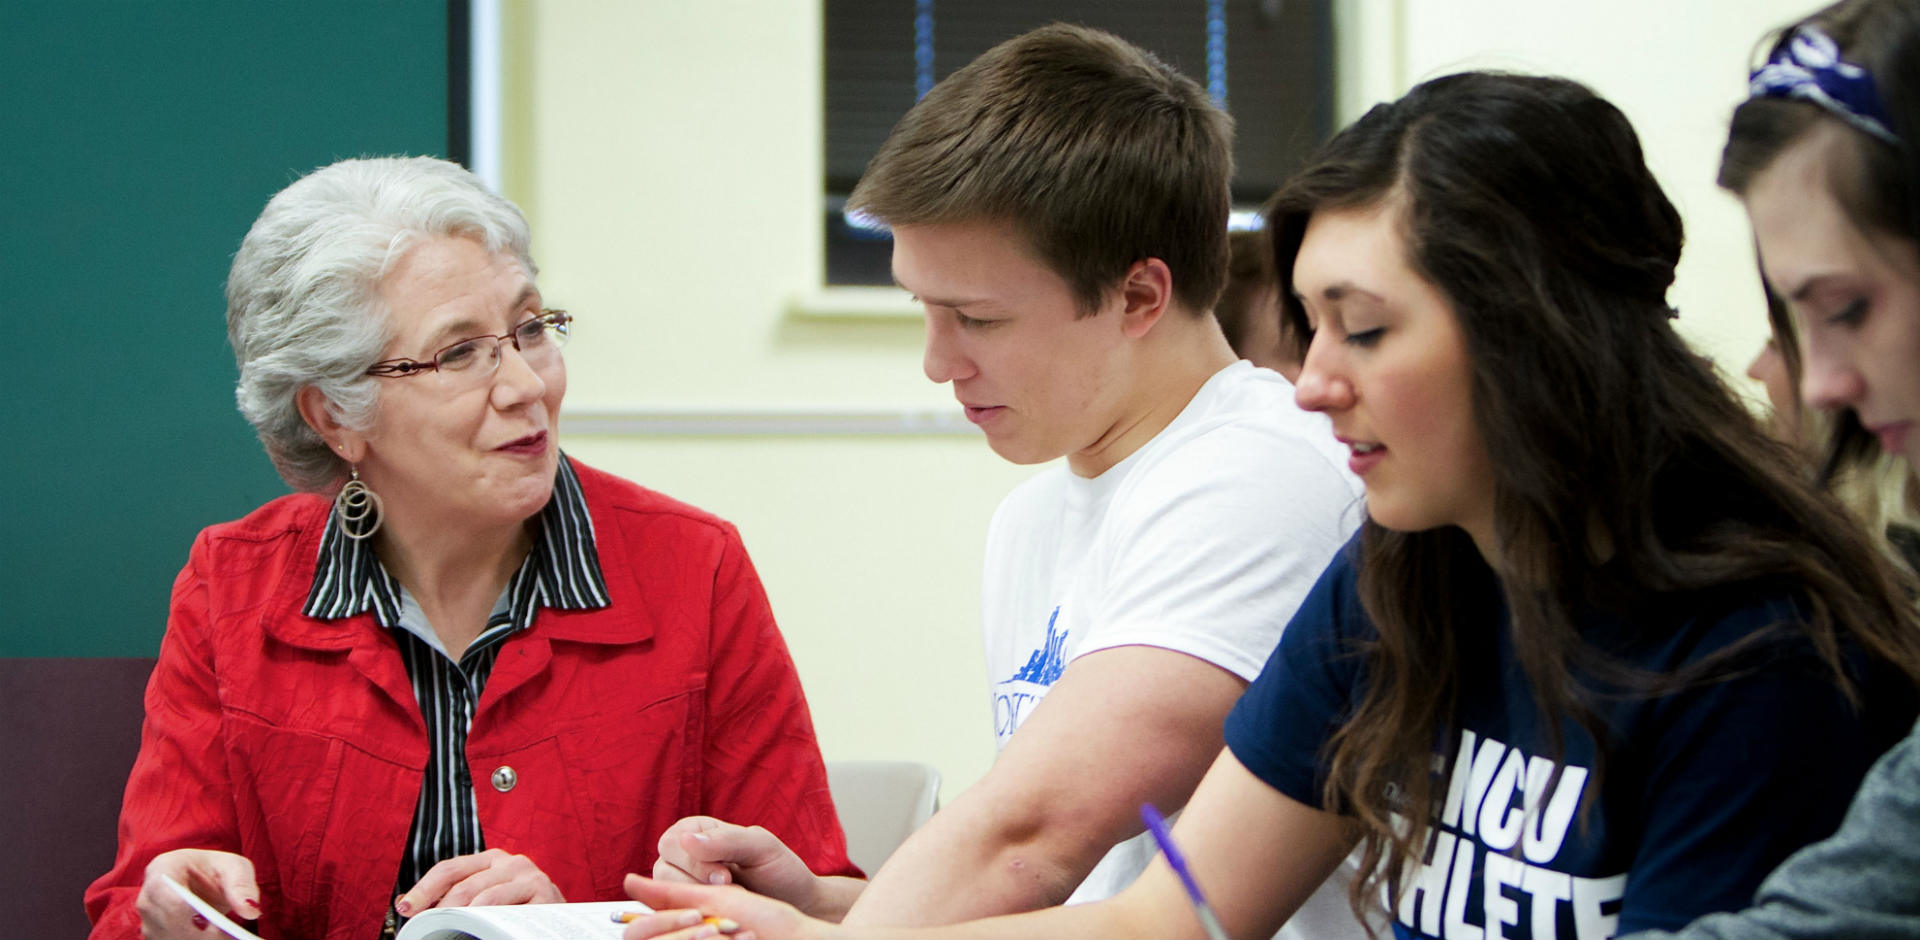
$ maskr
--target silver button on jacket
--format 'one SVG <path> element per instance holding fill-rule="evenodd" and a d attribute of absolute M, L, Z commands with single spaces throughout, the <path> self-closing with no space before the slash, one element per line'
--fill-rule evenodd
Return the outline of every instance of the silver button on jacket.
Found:
<path fill-rule="evenodd" d="M 493 771 L 491 777 L 492 786 L 498 791 L 504 793 L 512 790 L 518 783 L 517 773 L 511 766 L 503 765 Z"/>

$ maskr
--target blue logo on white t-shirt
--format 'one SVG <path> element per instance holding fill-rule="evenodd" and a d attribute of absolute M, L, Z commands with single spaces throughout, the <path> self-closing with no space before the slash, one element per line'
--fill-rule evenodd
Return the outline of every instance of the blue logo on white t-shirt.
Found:
<path fill-rule="evenodd" d="M 1031 710 L 1046 694 L 1051 685 L 1063 674 L 1065 662 L 1064 648 L 1068 633 L 1055 631 L 1059 610 L 1056 605 L 1049 618 L 1045 638 L 1040 647 L 1033 651 L 1026 663 L 1009 678 L 996 684 L 994 691 L 995 728 L 998 747 L 1003 747 Z"/>
<path fill-rule="evenodd" d="M 1022 681 L 1050 687 L 1061 675 L 1064 669 L 1064 645 L 1068 634 L 1055 632 L 1059 609 L 1057 605 L 1049 618 L 1045 639 L 1041 648 L 1034 651 L 1025 666 L 1014 674 L 1009 681 Z"/>

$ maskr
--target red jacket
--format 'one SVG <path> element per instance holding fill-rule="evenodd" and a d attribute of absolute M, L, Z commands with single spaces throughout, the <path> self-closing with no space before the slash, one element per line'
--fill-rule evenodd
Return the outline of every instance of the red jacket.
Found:
<path fill-rule="evenodd" d="M 701 814 L 767 827 L 818 872 L 852 874 L 798 677 L 736 530 L 707 513 L 575 462 L 612 603 L 600 610 L 540 609 L 530 627 L 505 640 L 472 721 L 467 756 L 486 845 L 529 856 L 571 901 L 621 899 L 624 872 L 650 873 L 660 834 L 679 817 Z M 392 898 L 426 763 L 425 728 L 394 638 L 368 614 L 333 622 L 302 615 L 330 502 L 305 493 L 279 498 L 242 519 L 202 531 L 173 589 L 169 624 L 148 690 L 142 745 L 127 787 L 114 866 L 85 896 L 95 937 L 138 935 L 136 898 L 147 863 L 161 851 L 191 846 L 236 852 L 254 861 L 264 913 L 256 929 L 265 937 L 373 937 Z M 514 767 L 519 782 L 504 794 L 488 782 L 501 766 Z"/>

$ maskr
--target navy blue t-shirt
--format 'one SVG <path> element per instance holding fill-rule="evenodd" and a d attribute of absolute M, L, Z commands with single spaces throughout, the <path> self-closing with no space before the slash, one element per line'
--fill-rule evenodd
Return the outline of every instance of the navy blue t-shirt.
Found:
<path fill-rule="evenodd" d="M 1593 780 L 1595 741 L 1570 720 L 1562 725 L 1562 751 L 1556 755 L 1511 643 L 1505 608 L 1497 608 L 1482 636 L 1462 638 L 1459 726 L 1441 731 L 1434 795 L 1439 802 L 1423 860 L 1393 914 L 1399 937 L 1527 937 L 1598 938 L 1650 928 L 1676 928 L 1707 912 L 1746 907 L 1761 879 L 1793 850 L 1833 833 L 1867 768 L 1914 722 L 1914 698 L 1888 668 L 1856 669 L 1865 709 L 1853 710 L 1806 641 L 1794 632 L 1739 660 L 1750 668 L 1736 677 L 1663 696 L 1611 695 L 1594 703 L 1611 739 L 1603 780 Z M 1322 805 L 1324 745 L 1362 697 L 1365 668 L 1350 642 L 1375 636 L 1356 591 L 1357 539 L 1338 554 L 1302 604 L 1268 663 L 1226 720 L 1226 741 L 1237 759 L 1255 775 L 1304 805 Z M 1787 597 L 1723 596 L 1652 617 L 1590 616 L 1579 623 L 1584 635 L 1642 669 L 1666 674 L 1798 612 Z M 1602 788 L 1587 814 L 1579 813 L 1583 795 L 1594 784 Z"/>

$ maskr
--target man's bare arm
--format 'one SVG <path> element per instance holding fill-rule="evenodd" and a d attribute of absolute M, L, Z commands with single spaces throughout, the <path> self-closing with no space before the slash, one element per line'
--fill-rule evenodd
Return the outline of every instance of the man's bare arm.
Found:
<path fill-rule="evenodd" d="M 1222 721 L 1246 685 L 1238 676 L 1194 656 L 1150 646 L 1126 646 L 1095 652 L 1076 659 L 1012 739 L 988 774 L 911 836 L 880 871 L 847 914 L 847 924 L 939 924 L 1039 908 L 1063 902 L 1113 845 L 1143 830 L 1138 807 L 1149 800 L 1168 813 L 1183 805 L 1222 747 Z"/>

